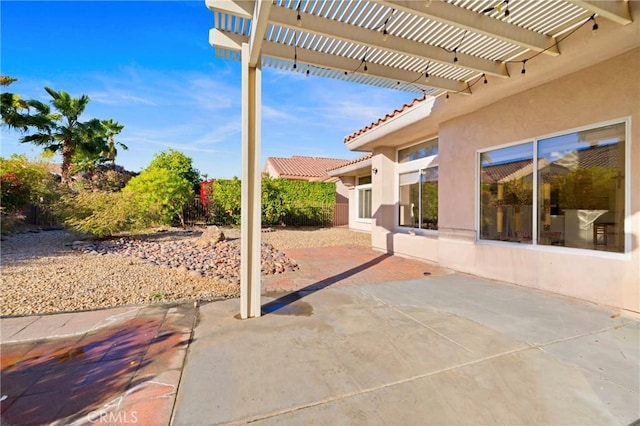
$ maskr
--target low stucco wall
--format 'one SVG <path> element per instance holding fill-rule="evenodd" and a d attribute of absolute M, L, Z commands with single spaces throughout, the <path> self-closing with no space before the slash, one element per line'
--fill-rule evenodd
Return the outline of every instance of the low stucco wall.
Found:
<path fill-rule="evenodd" d="M 640 312 L 640 106 L 638 99 L 640 84 L 638 66 L 640 59 L 640 49 L 635 49 L 624 54 L 578 72 L 513 96 L 468 115 L 440 124 L 439 238 L 438 259 L 441 265 L 477 275 L 547 290 L 633 311 Z M 475 163 L 477 150 L 592 125 L 605 121 L 631 117 L 630 157 L 631 171 L 625 178 L 631 183 L 630 198 L 630 211 L 626 223 L 626 231 L 631 242 L 629 251 L 624 254 L 601 253 L 593 251 L 541 246 L 531 247 L 515 244 L 494 244 L 475 241 L 475 227 L 477 168 Z"/>

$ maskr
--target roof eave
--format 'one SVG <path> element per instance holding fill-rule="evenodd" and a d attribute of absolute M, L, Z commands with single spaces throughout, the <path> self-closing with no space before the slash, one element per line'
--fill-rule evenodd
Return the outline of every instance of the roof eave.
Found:
<path fill-rule="evenodd" d="M 348 176 L 354 176 L 358 174 L 358 172 L 371 168 L 372 160 L 370 158 L 365 160 L 334 169 L 328 171 L 329 176 L 335 177 Z"/>
<path fill-rule="evenodd" d="M 436 97 L 429 97 L 419 104 L 412 107 L 403 113 L 384 122 L 368 130 L 346 142 L 348 149 L 352 151 L 371 151 L 370 145 L 381 140 L 406 127 L 428 118 L 431 114 L 434 105 L 436 101 Z"/>

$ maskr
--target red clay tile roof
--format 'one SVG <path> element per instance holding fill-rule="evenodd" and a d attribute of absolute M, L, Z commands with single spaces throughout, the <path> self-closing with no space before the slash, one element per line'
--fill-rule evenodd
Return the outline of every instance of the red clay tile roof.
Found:
<path fill-rule="evenodd" d="M 400 109 L 395 109 L 392 113 L 388 114 L 367 126 L 349 135 L 344 138 L 344 142 L 347 143 L 353 139 L 383 124 L 393 118 L 398 116 L 412 108 L 420 104 L 426 100 L 426 95 L 425 97 L 419 98 L 414 99 L 411 103 L 403 105 Z"/>
<path fill-rule="evenodd" d="M 277 175 L 276 177 L 291 179 L 315 181 L 323 181 L 331 179 L 327 172 L 328 169 L 336 168 L 348 162 L 348 160 L 321 157 L 293 156 L 291 158 L 273 157 L 268 157 L 266 171 L 269 164 Z"/>
<path fill-rule="evenodd" d="M 328 169 L 328 171 L 332 171 L 337 169 L 364 161 L 372 158 L 372 153 L 365 154 L 367 155 L 362 156 L 350 161 L 348 161 L 342 164 L 337 166 L 330 169 Z"/>

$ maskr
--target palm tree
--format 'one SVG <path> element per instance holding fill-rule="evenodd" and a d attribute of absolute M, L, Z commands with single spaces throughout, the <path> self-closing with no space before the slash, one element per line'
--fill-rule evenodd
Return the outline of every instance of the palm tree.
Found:
<path fill-rule="evenodd" d="M 44 88 L 52 98 L 50 102 L 56 112 L 52 114 L 44 104 L 30 103 L 36 112 L 25 117 L 28 127 L 35 127 L 38 132 L 20 138 L 22 143 L 33 143 L 40 146 L 44 146 L 45 150 L 56 153 L 61 152 L 62 156 L 62 182 L 67 184 L 70 180 L 70 172 L 74 154 L 76 150 L 85 148 L 91 150 L 91 144 L 95 143 L 95 139 L 90 137 L 90 130 L 95 128 L 95 123 L 83 123 L 78 119 L 84 111 L 90 99 L 85 94 L 76 99 L 63 91 L 56 91 L 48 87 Z"/>
<path fill-rule="evenodd" d="M 115 158 L 117 154 L 117 150 L 116 145 L 118 145 L 124 150 L 128 150 L 127 146 L 120 142 L 115 142 L 114 139 L 115 135 L 119 134 L 123 130 L 124 126 L 119 123 L 111 119 L 107 120 L 102 120 L 101 123 L 104 129 L 107 138 L 108 144 L 108 149 L 106 157 L 107 160 L 111 161 L 111 166 L 115 171 Z"/>

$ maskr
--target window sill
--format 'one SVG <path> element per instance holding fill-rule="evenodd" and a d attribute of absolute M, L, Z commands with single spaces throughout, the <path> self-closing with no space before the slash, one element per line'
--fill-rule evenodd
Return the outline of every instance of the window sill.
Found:
<path fill-rule="evenodd" d="M 563 254 L 586 256 L 600 258 L 623 260 L 627 260 L 631 258 L 631 255 L 629 251 L 623 252 L 615 252 L 600 250 L 549 245 L 545 245 L 504 241 L 484 240 L 476 240 L 477 245 L 504 247 L 519 248 L 526 250 L 530 250 Z"/>

